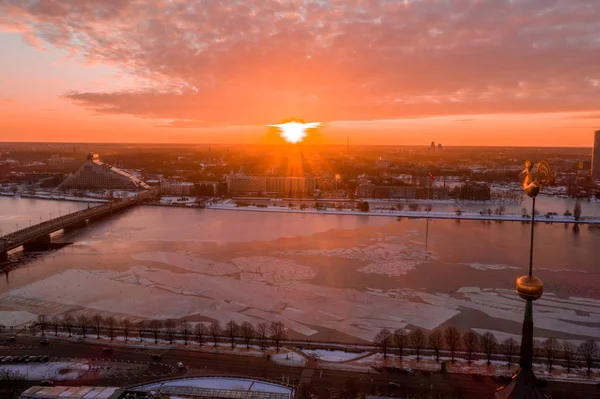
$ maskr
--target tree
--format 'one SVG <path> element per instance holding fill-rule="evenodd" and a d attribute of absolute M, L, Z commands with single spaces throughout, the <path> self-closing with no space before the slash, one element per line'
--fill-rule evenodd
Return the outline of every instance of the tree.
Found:
<path fill-rule="evenodd" d="M 463 335 L 463 342 L 465 349 L 467 353 L 467 358 L 469 365 L 471 362 L 473 353 L 477 351 L 479 346 L 478 338 L 476 334 L 474 332 L 470 331 Z"/>
<path fill-rule="evenodd" d="M 226 332 L 230 339 L 231 346 L 232 350 L 235 346 L 235 338 L 237 337 L 238 331 L 239 326 L 237 324 L 234 320 L 230 320 L 226 325 Z"/>
<path fill-rule="evenodd" d="M 508 367 L 510 367 L 512 363 L 512 359 L 516 354 L 519 346 L 517 342 L 512 338 L 506 338 L 502 343 L 500 347 L 502 353 L 506 356 L 508 364 Z"/>
<path fill-rule="evenodd" d="M 309 207 L 305 204 L 303 203 L 301 204 L 300 205 L 300 210 L 304 210 L 308 208 Z"/>
<path fill-rule="evenodd" d="M 456 209 L 455 213 L 457 214 L 455 215 L 460 217 L 462 215 L 463 211 L 459 208 L 460 209 Z"/>
<path fill-rule="evenodd" d="M 96 314 L 92 317 L 91 321 L 92 323 L 92 327 L 97 336 L 97 340 L 98 339 L 100 338 L 100 334 L 102 327 L 104 321 L 102 316 L 98 314 Z"/>
<path fill-rule="evenodd" d="M 40 329 L 43 337 L 45 335 L 45 331 L 48 326 L 48 319 L 46 315 L 41 314 L 37 316 L 36 323 L 37 325 Z"/>
<path fill-rule="evenodd" d="M 240 330 L 241 334 L 244 339 L 246 343 L 246 347 L 249 348 L 250 342 L 253 337 L 254 339 L 255 332 L 254 327 L 250 322 L 246 321 L 241 324 Z"/>
<path fill-rule="evenodd" d="M 580 220 L 582 210 L 581 207 L 579 200 L 578 199 L 575 203 L 573 211 L 573 215 L 575 220 L 578 221 Z"/>
<path fill-rule="evenodd" d="M 402 329 L 397 329 L 396 331 L 395 329 L 393 336 L 393 340 L 395 344 L 398 349 L 400 359 L 402 359 L 403 353 L 404 348 L 406 348 L 408 339 L 407 332 Z"/>
<path fill-rule="evenodd" d="M 55 316 L 52 317 L 50 323 L 53 328 L 54 328 L 55 336 L 58 336 L 58 330 L 61 325 L 61 321 L 60 317 L 55 315 Z"/>
<path fill-rule="evenodd" d="M 433 208 L 434 207 L 430 204 L 428 204 L 425 206 L 425 210 L 428 212 L 431 212 Z"/>
<path fill-rule="evenodd" d="M 523 207 L 521 210 L 522 217 L 525 218 L 528 216 L 528 211 L 526 207 Z"/>
<path fill-rule="evenodd" d="M 86 338 L 87 331 L 90 321 L 88 317 L 84 314 L 80 314 L 77 318 L 76 325 L 80 328 L 83 338 Z"/>
<path fill-rule="evenodd" d="M 583 359 L 585 361 L 588 373 L 589 375 L 591 372 L 591 368 L 593 364 L 594 358 L 598 355 L 599 349 L 598 345 L 592 338 L 580 344 L 578 350 L 579 353 Z"/>
<path fill-rule="evenodd" d="M 391 332 L 386 328 L 384 328 L 375 336 L 374 343 L 379 346 L 384 355 L 384 359 L 387 358 L 387 354 L 391 339 Z"/>
<path fill-rule="evenodd" d="M 565 361 L 567 369 L 567 372 L 570 372 L 572 365 L 574 357 L 575 351 L 575 345 L 571 342 L 567 340 L 563 340 L 562 343 L 563 354 L 563 358 Z"/>
<path fill-rule="evenodd" d="M 496 351 L 497 345 L 497 340 L 495 336 L 490 332 L 486 332 L 481 339 L 481 347 L 486 356 L 488 365 L 491 364 L 491 358 L 492 354 Z"/>
<path fill-rule="evenodd" d="M 398 211 L 402 211 L 404 209 L 404 205 L 405 204 L 399 203 L 395 205 L 395 209 Z"/>
<path fill-rule="evenodd" d="M 128 342 L 128 337 L 130 330 L 131 332 L 132 325 L 131 321 L 127 318 L 125 318 L 121 321 L 120 325 L 123 331 L 125 338 L 125 342 Z"/>
<path fill-rule="evenodd" d="M 74 318 L 71 314 L 67 314 L 63 316 L 62 321 L 62 325 L 67 329 L 69 337 L 71 337 L 72 333 L 72 329 L 74 322 Z"/>
<path fill-rule="evenodd" d="M 268 327 L 267 323 L 261 322 L 257 325 L 256 334 L 256 335 L 260 342 L 261 348 L 262 349 L 264 349 L 267 337 Z"/>
<path fill-rule="evenodd" d="M 184 345 L 187 345 L 188 337 L 191 334 L 192 330 L 191 325 L 187 322 L 182 322 L 179 327 L 179 331 L 182 335 L 184 339 Z"/>
<path fill-rule="evenodd" d="M 444 332 L 444 336 L 447 346 L 451 353 L 451 361 L 454 362 L 455 358 L 455 353 L 460 347 L 460 334 L 458 330 L 454 327 L 448 326 Z"/>
<path fill-rule="evenodd" d="M 111 341 L 114 339 L 114 329 L 115 331 L 116 322 L 115 318 L 111 316 L 109 316 L 105 318 L 104 323 L 108 332 Z"/>
<path fill-rule="evenodd" d="M 199 345 L 203 345 L 203 338 L 207 333 L 207 329 L 206 325 L 202 323 L 197 323 L 194 329 L 194 333 Z"/>
<path fill-rule="evenodd" d="M 7 398 L 17 398 L 21 397 L 20 394 L 25 389 L 26 377 L 25 375 L 17 371 L 11 370 L 7 368 L 2 368 L 4 369 L 0 369 L 0 386 L 4 388 L 0 392 L 8 395 Z"/>
<path fill-rule="evenodd" d="M 369 210 L 369 204 L 367 201 L 363 201 L 359 203 L 358 202 L 357 208 L 359 211 L 364 212 L 368 212 Z"/>
<path fill-rule="evenodd" d="M 504 214 L 506 210 L 505 206 L 501 205 L 502 206 L 497 207 L 495 211 L 495 212 L 498 216 L 502 216 Z"/>
<path fill-rule="evenodd" d="M 136 322 L 135 328 L 138 333 L 138 335 L 141 343 L 143 340 L 143 334 L 146 328 L 146 323 L 144 320 L 140 320 L 137 324 Z"/>
<path fill-rule="evenodd" d="M 162 321 L 156 319 L 152 319 L 148 324 L 148 328 L 152 333 L 154 337 L 155 343 L 156 345 L 158 342 L 158 336 L 160 333 L 163 325 Z"/>
<path fill-rule="evenodd" d="M 439 329 L 435 329 L 429 336 L 429 346 L 434 350 L 436 358 L 436 361 L 439 361 L 440 351 L 443 347 L 444 343 L 443 334 L 441 330 Z"/>
<path fill-rule="evenodd" d="M 164 321 L 163 326 L 166 334 L 168 338 L 171 345 L 173 344 L 176 331 L 177 327 L 176 322 L 172 319 L 168 319 Z"/>
<path fill-rule="evenodd" d="M 279 347 L 280 341 L 286 338 L 285 328 L 283 323 L 279 321 L 275 322 L 272 322 L 270 326 L 271 339 L 275 342 L 276 346 L 276 351 L 279 352 Z"/>
<path fill-rule="evenodd" d="M 217 340 L 218 336 L 222 333 L 222 330 L 220 322 L 218 320 L 214 320 L 216 321 L 211 322 L 208 328 L 209 333 L 213 338 L 214 345 L 216 348 L 217 344 Z"/>
<path fill-rule="evenodd" d="M 426 344 L 426 336 L 424 332 L 420 329 L 415 329 L 417 330 L 412 331 L 409 336 L 410 338 L 411 346 L 415 352 L 417 357 L 417 361 L 421 360 L 420 359 L 420 351 Z"/>
<path fill-rule="evenodd" d="M 561 349 L 559 341 L 553 337 L 549 337 L 544 341 L 542 345 L 543 351 L 546 357 L 549 369 L 551 371 L 554 361 L 558 355 Z"/>

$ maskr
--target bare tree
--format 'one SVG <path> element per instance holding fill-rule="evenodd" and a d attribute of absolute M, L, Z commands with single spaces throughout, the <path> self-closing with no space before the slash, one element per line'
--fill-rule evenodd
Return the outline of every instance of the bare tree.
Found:
<path fill-rule="evenodd" d="M 552 370 L 552 368 L 554 361 L 558 356 L 561 349 L 559 341 L 555 337 L 550 337 L 545 340 L 542 344 L 543 351 L 547 360 L 549 370 Z"/>
<path fill-rule="evenodd" d="M 146 328 L 146 321 L 144 320 L 140 320 L 137 324 L 136 322 L 135 328 L 138 333 L 138 335 L 141 343 L 143 340 L 143 334 Z"/>
<path fill-rule="evenodd" d="M 234 320 L 230 320 L 226 325 L 226 331 L 228 336 L 230 337 L 231 347 L 233 349 L 235 345 L 235 339 L 237 336 L 238 332 L 238 328 L 239 328 L 237 324 Z"/>
<path fill-rule="evenodd" d="M 256 335 L 260 342 L 261 348 L 262 349 L 264 349 L 266 343 L 268 330 L 268 326 L 265 322 L 261 322 L 257 324 Z"/>
<path fill-rule="evenodd" d="M 512 338 L 506 338 L 502 343 L 500 347 L 502 353 L 506 356 L 508 364 L 508 367 L 510 367 L 512 363 L 512 359 L 516 354 L 518 350 L 519 346 L 517 342 Z"/>
<path fill-rule="evenodd" d="M 440 349 L 442 349 L 444 345 L 444 341 L 442 331 L 439 329 L 435 329 L 429 336 L 429 346 L 434 350 L 436 358 L 436 361 L 439 361 Z"/>
<path fill-rule="evenodd" d="M 222 328 L 220 322 L 217 320 L 213 320 L 215 321 L 211 322 L 208 328 L 209 334 L 212 336 L 215 348 L 217 345 L 217 341 L 218 337 L 222 332 Z"/>
<path fill-rule="evenodd" d="M 110 316 L 109 316 L 105 318 L 104 323 L 109 334 L 110 340 L 114 340 L 114 332 L 116 324 L 116 321 L 114 317 Z"/>
<path fill-rule="evenodd" d="M 72 329 L 74 322 L 74 318 L 71 314 L 67 314 L 62 317 L 62 325 L 67 329 L 69 337 L 71 337 L 72 333 Z"/>
<path fill-rule="evenodd" d="M 92 327 L 97 336 L 97 340 L 98 338 L 99 340 L 101 331 L 104 321 L 102 316 L 98 314 L 96 314 L 92 317 L 91 321 L 92 323 Z"/>
<path fill-rule="evenodd" d="M 580 220 L 582 211 L 580 202 L 577 200 L 574 206 L 573 214 L 575 221 L 579 221 Z"/>
<path fill-rule="evenodd" d="M 158 337 L 161 331 L 162 327 L 163 324 L 161 320 L 153 319 L 148 323 L 148 327 L 154 336 L 155 344 L 158 343 Z"/>
<path fill-rule="evenodd" d="M 400 359 L 402 359 L 404 350 L 408 345 L 408 335 L 405 330 L 401 329 L 398 329 L 394 331 L 392 339 L 396 346 L 398 350 L 398 352 Z"/>
<path fill-rule="evenodd" d="M 481 347 L 486 356 L 488 365 L 491 364 L 491 358 L 492 354 L 496 351 L 497 345 L 497 340 L 495 336 L 490 332 L 486 332 L 481 338 Z"/>
<path fill-rule="evenodd" d="M 131 332 L 132 325 L 131 321 L 127 318 L 125 318 L 121 321 L 120 326 L 123 331 L 125 338 L 125 342 L 128 342 L 128 337 L 130 330 Z"/>
<path fill-rule="evenodd" d="M 200 346 L 201 344 L 202 346 L 204 337 L 207 333 L 207 328 L 205 324 L 201 323 L 197 323 L 195 326 L 194 331 L 195 336 Z"/>
<path fill-rule="evenodd" d="M 187 345 L 188 340 L 188 336 L 191 334 L 192 330 L 191 326 L 188 322 L 184 322 L 180 324 L 179 328 L 179 332 L 183 335 L 184 341 L 184 345 Z"/>
<path fill-rule="evenodd" d="M 460 338 L 461 336 L 459 332 L 455 327 L 450 326 L 445 329 L 444 336 L 447 346 L 451 353 L 451 361 L 454 362 L 455 358 L 455 353 L 460 347 Z"/>
<path fill-rule="evenodd" d="M 45 335 L 45 331 L 48 326 L 48 319 L 46 315 L 41 314 L 37 316 L 36 323 L 37 325 L 40 329 L 43 337 Z"/>
<path fill-rule="evenodd" d="M 58 336 L 58 330 L 61 325 L 61 321 L 60 317 L 55 315 L 55 316 L 52 317 L 50 323 L 53 328 L 54 328 L 55 336 Z"/>
<path fill-rule="evenodd" d="M 384 357 L 384 359 L 387 358 L 387 354 L 389 346 L 390 346 L 392 334 L 391 333 L 387 328 L 383 328 L 375 337 L 374 339 L 374 343 L 379 346 L 379 347 L 383 353 Z"/>
<path fill-rule="evenodd" d="M 417 357 L 417 361 L 421 360 L 420 359 L 420 352 L 422 348 L 426 345 L 426 336 L 424 332 L 420 329 L 417 329 L 413 331 L 409 334 L 412 349 L 415 351 Z"/>
<path fill-rule="evenodd" d="M 173 344 L 176 331 L 176 322 L 172 319 L 168 319 L 164 321 L 163 326 L 166 334 L 168 338 L 171 345 Z"/>
<path fill-rule="evenodd" d="M 87 332 L 88 327 L 90 322 L 89 318 L 84 314 L 80 314 L 77 318 L 76 323 L 78 327 L 81 331 L 83 338 L 86 338 Z"/>
<path fill-rule="evenodd" d="M 4 388 L 0 392 L 7 395 L 8 398 L 17 398 L 21 397 L 20 394 L 25 389 L 26 379 L 25 375 L 17 371 L 12 370 L 5 368 L 0 369 L 0 386 Z"/>
<path fill-rule="evenodd" d="M 286 338 L 286 334 L 284 324 L 280 321 L 276 321 L 278 322 L 272 322 L 270 326 L 271 339 L 275 342 L 276 346 L 276 351 L 279 352 L 280 345 L 280 341 Z"/>
<path fill-rule="evenodd" d="M 473 332 L 469 331 L 463 335 L 463 342 L 465 349 L 467 353 L 467 359 L 469 364 L 471 363 L 472 359 L 473 353 L 478 350 L 479 344 L 477 335 Z"/>
<path fill-rule="evenodd" d="M 562 342 L 563 358 L 565 361 L 567 369 L 567 372 L 570 372 L 574 358 L 575 352 L 576 349 L 574 344 L 571 342 L 567 340 L 563 340 Z"/>
<path fill-rule="evenodd" d="M 590 339 L 580 344 L 578 350 L 579 353 L 585 362 L 587 368 L 588 374 L 590 374 L 594 359 L 599 353 L 599 348 L 597 343 L 592 339 Z"/>
<path fill-rule="evenodd" d="M 249 349 L 250 342 L 253 337 L 254 339 L 255 332 L 254 327 L 250 322 L 246 321 L 241 324 L 240 330 L 241 334 L 245 341 L 247 349 L 248 347 Z"/>

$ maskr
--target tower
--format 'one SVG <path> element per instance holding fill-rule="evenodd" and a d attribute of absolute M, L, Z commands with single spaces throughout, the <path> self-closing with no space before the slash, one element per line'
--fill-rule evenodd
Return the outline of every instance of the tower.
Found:
<path fill-rule="evenodd" d="M 594 145 L 592 155 L 591 172 L 591 176 L 592 180 L 600 179 L 600 130 L 596 130 L 594 137 Z"/>

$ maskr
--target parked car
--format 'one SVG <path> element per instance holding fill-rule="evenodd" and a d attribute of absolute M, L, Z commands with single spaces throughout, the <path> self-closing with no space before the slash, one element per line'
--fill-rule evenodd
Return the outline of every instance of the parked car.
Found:
<path fill-rule="evenodd" d="M 11 336 L 7 338 L 6 341 L 9 342 L 16 342 L 16 336 Z"/>
<path fill-rule="evenodd" d="M 50 345 L 50 343 L 49 339 L 44 339 L 40 342 L 41 344 L 42 345 Z"/>
<path fill-rule="evenodd" d="M 49 361 L 49 357 L 48 355 L 44 355 L 41 360 L 42 362 L 46 362 Z"/>
<path fill-rule="evenodd" d="M 40 386 L 45 386 L 52 387 L 54 386 L 54 382 L 50 380 L 44 380 L 40 382 Z"/>
<path fill-rule="evenodd" d="M 181 362 L 177 362 L 177 366 L 179 369 L 183 369 L 185 367 L 183 363 Z"/>
<path fill-rule="evenodd" d="M 156 360 L 160 360 L 162 357 L 162 355 L 157 353 L 153 354 L 152 353 L 152 358 Z"/>
<path fill-rule="evenodd" d="M 2 363 L 6 363 L 12 361 L 12 356 L 5 356 L 1 361 Z"/>
<path fill-rule="evenodd" d="M 16 362 L 20 362 L 23 361 L 24 357 L 20 356 L 15 356 L 17 357 L 14 357 L 12 361 Z"/>
<path fill-rule="evenodd" d="M 102 348 L 102 352 L 107 353 L 112 353 L 112 348 L 106 347 L 104 348 Z"/>

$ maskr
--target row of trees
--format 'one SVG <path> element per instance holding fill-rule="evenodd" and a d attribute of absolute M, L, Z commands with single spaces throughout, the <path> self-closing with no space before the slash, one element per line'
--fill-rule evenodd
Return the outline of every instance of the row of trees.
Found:
<path fill-rule="evenodd" d="M 519 351 L 519 345 L 512 337 L 499 342 L 493 334 L 487 332 L 481 336 L 471 331 L 462 334 L 454 327 L 447 328 L 434 330 L 427 336 L 423 330 L 417 329 L 410 332 L 400 329 L 393 332 L 387 329 L 382 329 L 375 338 L 375 344 L 379 346 L 385 358 L 391 349 L 396 349 L 397 354 L 401 359 L 407 349 L 412 349 L 418 361 L 423 350 L 429 349 L 434 351 L 436 360 L 439 360 L 441 350 L 446 350 L 450 352 L 452 362 L 454 362 L 457 351 L 463 350 L 469 363 L 473 360 L 476 353 L 483 353 L 489 365 L 493 356 L 501 353 L 507 361 L 509 368 Z M 577 359 L 583 359 L 589 374 L 596 357 L 600 356 L 600 350 L 597 343 L 593 340 L 584 341 L 577 347 L 571 342 L 566 340 L 560 341 L 552 336 L 543 341 L 535 341 L 536 356 L 545 357 L 550 371 L 557 360 L 562 359 L 569 372 Z"/>
<path fill-rule="evenodd" d="M 44 315 L 38 315 L 36 325 L 44 336 L 48 330 L 53 330 L 55 335 L 58 335 L 59 329 L 67 332 L 70 337 L 76 329 L 84 339 L 91 331 L 98 340 L 104 331 L 112 341 L 118 335 L 124 336 L 126 343 L 134 334 L 141 342 L 149 333 L 157 344 L 160 336 L 165 336 L 172 345 L 177 337 L 182 337 L 186 346 L 192 336 L 201 345 L 211 336 L 215 347 L 220 338 L 229 337 L 232 349 L 237 339 L 242 338 L 248 347 L 253 339 L 258 341 L 263 349 L 266 345 L 267 341 L 272 340 L 275 344 L 278 352 L 281 341 L 287 338 L 283 322 L 259 323 L 255 326 L 251 323 L 246 321 L 239 325 L 233 319 L 223 326 L 216 320 L 207 325 L 203 323 L 198 323 L 194 326 L 187 322 L 179 322 L 174 319 L 142 321 L 135 323 L 126 318 L 118 320 L 111 316 L 103 317 L 99 314 L 89 317 L 83 314 L 75 317 L 69 313 L 61 317 L 55 316 L 49 318 Z"/>

